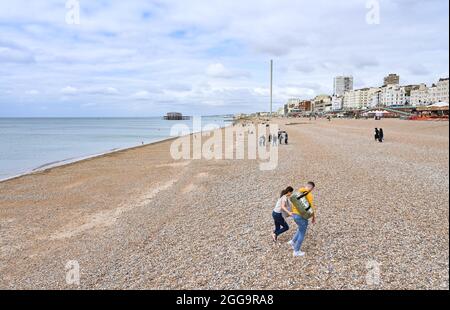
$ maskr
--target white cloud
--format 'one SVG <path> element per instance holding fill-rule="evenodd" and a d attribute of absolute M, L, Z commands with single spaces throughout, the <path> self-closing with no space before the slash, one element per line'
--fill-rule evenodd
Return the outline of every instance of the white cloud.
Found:
<path fill-rule="evenodd" d="M 210 64 L 206 69 L 206 73 L 209 77 L 216 78 L 222 78 L 226 79 L 244 77 L 248 77 L 249 75 L 248 73 L 241 70 L 230 70 L 225 67 L 222 63 L 213 63 L 215 64 Z"/>
<path fill-rule="evenodd" d="M 119 92 L 116 88 L 112 87 L 91 87 L 84 90 L 82 91 L 88 94 L 107 95 L 115 95 L 119 94 Z"/>
<path fill-rule="evenodd" d="M 0 63 L 11 63 L 26 64 L 33 63 L 34 59 L 33 55 L 29 52 L 28 51 L 15 48 L 7 47 L 2 47 L 0 44 Z"/>
<path fill-rule="evenodd" d="M 409 68 L 409 72 L 414 75 L 425 76 L 429 74 L 430 74 L 430 72 L 425 65 L 421 64 L 422 63 L 418 63 L 416 64 L 412 64 Z"/>
<path fill-rule="evenodd" d="M 58 0 L 0 1 L 0 87 L 12 93 L 0 98 L 2 110 L 20 111 L 20 100 L 31 87 L 41 92 L 27 99 L 36 101 L 36 111 L 42 102 L 56 114 L 62 107 L 56 103 L 61 95 L 73 104 L 73 110 L 82 115 L 87 102 L 96 104 L 96 113 L 127 115 L 139 111 L 139 115 L 161 113 L 173 110 L 201 113 L 210 113 L 209 105 L 227 113 L 267 109 L 269 80 L 268 63 L 272 57 L 275 61 L 275 105 L 280 105 L 290 96 L 307 97 L 332 90 L 333 75 L 354 74 L 356 86 L 380 85 L 384 75 L 391 72 L 401 73 L 402 83 L 434 82 L 440 77 L 448 76 L 448 1 L 380 0 L 382 17 L 379 25 L 366 25 L 365 1 L 357 0 L 336 1 L 316 0 L 295 1 L 291 0 L 264 0 L 228 1 L 217 0 L 113 1 L 81 1 L 81 24 L 74 26 L 65 24 L 65 3 Z M 145 102 L 152 100 L 161 110 Z M 132 106 L 125 98 L 134 99 Z"/>
<path fill-rule="evenodd" d="M 376 67 L 380 65 L 379 61 L 374 57 L 371 58 L 367 57 L 356 56 L 351 58 L 351 62 L 353 62 L 355 67 L 358 69 L 362 69 L 360 70 L 370 67 Z"/>
<path fill-rule="evenodd" d="M 41 93 L 37 90 L 27 90 L 25 93 L 28 95 L 33 96 L 38 95 Z"/>
<path fill-rule="evenodd" d="M 74 95 L 78 93 L 78 89 L 74 87 L 70 86 L 67 86 L 63 88 L 59 91 L 64 95 Z"/>
<path fill-rule="evenodd" d="M 120 93 L 119 92 L 116 88 L 112 87 L 102 87 L 102 86 L 78 88 L 70 86 L 67 86 L 63 88 L 59 91 L 64 95 L 83 95 L 81 94 L 88 95 L 117 95 Z"/>
<path fill-rule="evenodd" d="M 231 76 L 229 71 L 227 70 L 223 64 L 219 63 L 215 63 L 208 66 L 206 70 L 207 75 L 212 77 L 227 78 Z"/>
<path fill-rule="evenodd" d="M 147 91 L 143 90 L 137 92 L 132 95 L 132 98 L 138 100 L 149 100 L 151 98 L 151 94 Z"/>
<path fill-rule="evenodd" d="M 295 70 L 296 70 L 303 73 L 311 73 L 315 70 L 314 66 L 306 62 L 304 63 L 299 63 L 294 65 Z"/>

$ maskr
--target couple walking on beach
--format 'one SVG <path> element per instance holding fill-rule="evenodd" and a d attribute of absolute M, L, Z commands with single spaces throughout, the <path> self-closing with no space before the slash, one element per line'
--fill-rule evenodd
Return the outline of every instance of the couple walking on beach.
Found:
<path fill-rule="evenodd" d="M 283 131 L 279 130 L 278 133 L 278 139 L 280 142 L 280 144 L 283 144 L 288 145 L 288 133 L 285 131 Z"/>
<path fill-rule="evenodd" d="M 268 145 L 272 144 L 272 146 L 277 146 L 278 144 L 278 139 L 277 135 L 273 134 L 274 135 L 269 134 L 268 137 Z M 266 137 L 267 136 L 263 135 L 259 138 L 259 145 L 262 146 L 266 146 Z"/>
<path fill-rule="evenodd" d="M 275 229 L 272 234 L 273 240 L 275 243 L 279 236 L 289 230 L 289 226 L 286 221 L 286 218 L 292 217 L 297 226 L 297 230 L 294 236 L 288 243 L 293 249 L 293 256 L 296 257 L 303 256 L 306 254 L 300 250 L 305 237 L 309 223 L 310 217 L 315 225 L 316 217 L 316 208 L 314 204 L 312 192 L 314 190 L 315 186 L 314 182 L 308 182 L 307 185 L 299 189 L 297 193 L 294 194 L 294 189 L 290 186 L 281 192 L 280 196 L 272 213 L 275 225 Z M 301 204 L 296 202 L 301 200 Z"/>
<path fill-rule="evenodd" d="M 378 142 L 382 143 L 384 139 L 384 132 L 382 128 L 378 129 L 379 128 L 375 128 L 375 132 L 374 135 L 375 141 L 380 141 Z"/>

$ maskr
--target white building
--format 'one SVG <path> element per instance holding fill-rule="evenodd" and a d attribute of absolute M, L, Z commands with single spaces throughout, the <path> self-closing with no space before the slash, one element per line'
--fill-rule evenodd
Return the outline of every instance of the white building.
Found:
<path fill-rule="evenodd" d="M 343 96 L 346 91 L 350 91 L 353 90 L 353 77 L 351 76 L 338 76 L 334 78 L 334 95 L 337 96 Z"/>
<path fill-rule="evenodd" d="M 431 96 L 433 100 L 433 103 L 440 102 L 449 102 L 449 78 L 442 78 L 432 87 L 431 92 Z"/>
<path fill-rule="evenodd" d="M 414 106 L 421 106 L 430 105 L 434 103 L 441 102 L 449 102 L 449 78 L 441 78 L 438 82 L 431 87 L 427 87 L 425 84 L 421 84 L 418 88 L 412 90 L 411 93 L 410 103 Z"/>
<path fill-rule="evenodd" d="M 313 99 L 314 111 L 317 112 L 321 113 L 322 112 L 330 112 L 332 109 L 332 99 L 330 96 L 326 95 L 321 95 L 317 96 Z"/>
<path fill-rule="evenodd" d="M 379 88 L 372 87 L 374 88 L 366 88 L 349 91 L 345 93 L 343 101 L 343 105 L 344 109 L 364 109 L 373 106 L 373 97 L 379 90 Z"/>
<path fill-rule="evenodd" d="M 343 108 L 346 110 L 358 109 L 360 105 L 360 93 L 359 95 L 360 90 L 353 90 L 345 92 L 343 99 Z"/>
<path fill-rule="evenodd" d="M 410 100 L 410 104 L 413 106 L 421 106 L 428 105 L 432 102 L 430 102 L 429 89 L 425 84 L 420 84 L 418 88 L 411 90 Z"/>
<path fill-rule="evenodd" d="M 378 88 L 372 95 L 371 101 L 369 105 L 370 108 L 379 107 L 381 104 L 381 95 L 382 93 L 381 88 Z"/>
<path fill-rule="evenodd" d="M 387 107 L 392 106 L 399 106 L 408 105 L 409 103 L 409 97 L 407 96 L 405 88 L 398 85 L 389 85 L 381 88 L 381 91 L 379 101 L 379 105 Z"/>
<path fill-rule="evenodd" d="M 332 96 L 331 102 L 332 106 L 332 110 L 334 111 L 338 111 L 343 109 L 343 101 L 344 97 L 342 96 Z"/>
<path fill-rule="evenodd" d="M 380 88 L 376 87 L 373 87 L 364 89 L 361 95 L 361 107 L 364 108 L 371 108 L 373 105 L 373 99 L 374 95 L 379 93 L 380 92 Z"/>
<path fill-rule="evenodd" d="M 299 106 L 301 101 L 301 99 L 297 98 L 293 98 L 289 99 L 286 105 L 285 111 L 287 115 L 288 114 L 292 113 L 297 112 Z"/>

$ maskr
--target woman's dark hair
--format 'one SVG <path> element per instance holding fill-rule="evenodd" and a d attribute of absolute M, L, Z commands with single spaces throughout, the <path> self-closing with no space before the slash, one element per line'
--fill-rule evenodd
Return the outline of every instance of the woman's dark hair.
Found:
<path fill-rule="evenodd" d="M 311 181 L 306 184 L 313 186 L 311 187 L 315 188 L 315 183 Z"/>
<path fill-rule="evenodd" d="M 289 193 L 291 193 L 295 190 L 290 186 L 288 187 L 281 192 L 280 197 L 280 198 Z"/>

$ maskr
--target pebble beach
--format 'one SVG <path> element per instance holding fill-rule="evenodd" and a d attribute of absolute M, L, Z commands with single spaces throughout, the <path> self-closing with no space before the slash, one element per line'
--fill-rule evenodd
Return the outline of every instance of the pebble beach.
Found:
<path fill-rule="evenodd" d="M 278 165 L 275 170 L 261 171 L 257 160 L 174 160 L 170 155 L 171 140 L 113 153 L 24 176 L 0 183 L 0 289 L 7 289 L 364 289 L 449 289 L 449 122 L 409 121 L 394 119 L 373 120 L 319 119 L 315 121 L 277 119 L 278 126 L 289 133 L 289 145 L 280 145 Z M 274 243 L 271 237 L 273 226 L 271 213 L 281 190 L 287 186 L 299 187 L 312 180 L 318 186 L 314 194 L 318 212 L 316 225 L 310 225 L 302 250 L 306 252 L 305 257 L 292 258 L 292 251 L 286 243 L 294 233 L 296 224 L 288 218 L 291 229 Z M 76 260 L 80 268 L 80 285 L 66 283 L 67 263 Z M 373 131 L 374 127 L 383 127 L 385 134 L 385 143 L 374 142 Z"/>

